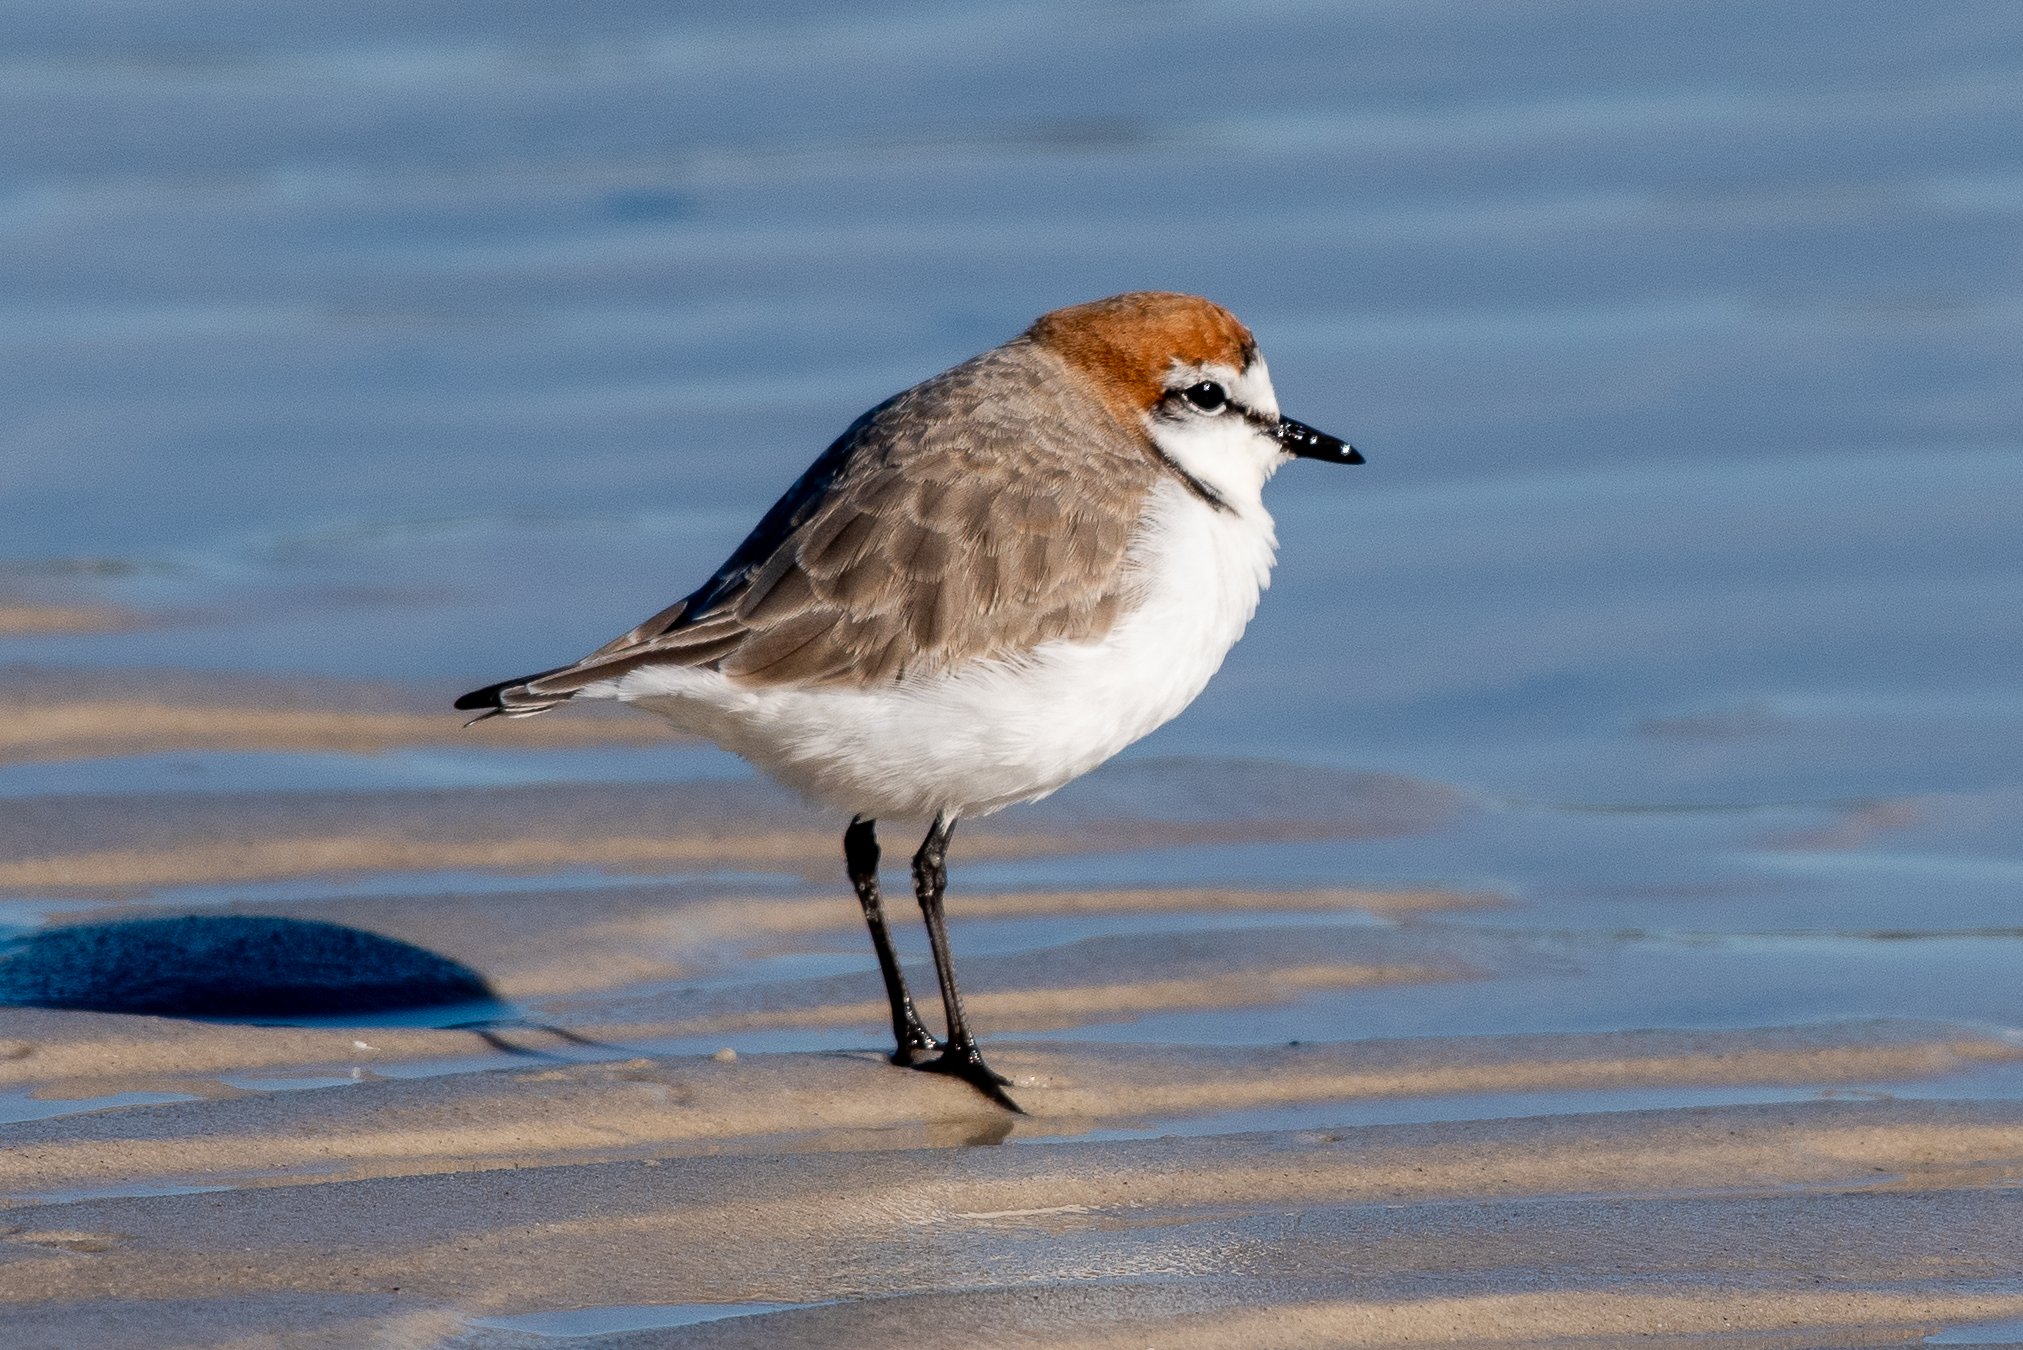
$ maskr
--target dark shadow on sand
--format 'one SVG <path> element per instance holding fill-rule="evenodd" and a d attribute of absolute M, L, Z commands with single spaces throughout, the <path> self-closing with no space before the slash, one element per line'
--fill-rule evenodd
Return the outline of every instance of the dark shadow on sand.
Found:
<path fill-rule="evenodd" d="M 15 940 L 0 955 L 0 1004 L 122 1013 L 253 1021 L 363 1017 L 455 1008 L 471 1022 L 506 1008 L 482 975 L 459 962 L 409 943 L 339 924 L 267 916 L 183 916 L 69 925 L 40 930 Z"/>

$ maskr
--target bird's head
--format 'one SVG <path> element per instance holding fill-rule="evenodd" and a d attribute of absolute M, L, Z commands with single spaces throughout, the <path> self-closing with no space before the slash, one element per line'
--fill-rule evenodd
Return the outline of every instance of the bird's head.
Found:
<path fill-rule="evenodd" d="M 1281 415 L 1266 364 L 1250 331 L 1225 308 L 1196 296 L 1164 292 L 1133 292 L 1054 311 L 1036 320 L 1026 337 L 1052 351 L 1090 383 L 1105 407 L 1127 425 L 1143 433 L 1158 454 L 1218 495 L 1234 501 L 1252 499 L 1274 471 L 1293 456 L 1356 465 L 1364 459 L 1351 445 Z"/>

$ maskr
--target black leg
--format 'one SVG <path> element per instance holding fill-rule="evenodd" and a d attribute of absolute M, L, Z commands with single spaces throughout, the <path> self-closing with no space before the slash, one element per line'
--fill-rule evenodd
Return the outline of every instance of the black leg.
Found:
<path fill-rule="evenodd" d="M 913 875 L 917 898 L 927 925 L 948 1025 L 948 1044 L 937 1057 L 916 1067 L 962 1078 L 991 1100 L 1016 1113 L 1025 1113 L 1002 1089 L 1011 1081 L 989 1069 L 965 1023 L 942 909 L 946 883 L 945 856 L 955 820 L 944 813 L 937 816 L 913 862 Z"/>
<path fill-rule="evenodd" d="M 919 1066 L 947 1048 L 924 1028 L 909 993 L 891 941 L 882 907 L 877 872 L 879 854 L 874 819 L 855 817 L 843 836 L 847 871 L 861 905 L 881 969 L 890 1006 L 896 1048 L 890 1059 L 901 1066 Z"/>

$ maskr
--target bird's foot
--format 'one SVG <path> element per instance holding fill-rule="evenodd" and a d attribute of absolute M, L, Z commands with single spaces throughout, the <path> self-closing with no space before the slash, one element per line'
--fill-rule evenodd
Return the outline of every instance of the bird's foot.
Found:
<path fill-rule="evenodd" d="M 924 1068 L 948 1051 L 948 1044 L 937 1039 L 923 1029 L 914 1028 L 897 1036 L 897 1047 L 889 1056 L 890 1062 L 897 1066 L 911 1068 Z"/>
<path fill-rule="evenodd" d="M 991 1101 L 1016 1114 L 1027 1114 L 1003 1090 L 1012 1080 L 991 1070 L 982 1058 L 979 1048 L 972 1042 L 948 1044 L 936 1057 L 911 1066 L 922 1071 L 943 1074 L 962 1079 Z"/>

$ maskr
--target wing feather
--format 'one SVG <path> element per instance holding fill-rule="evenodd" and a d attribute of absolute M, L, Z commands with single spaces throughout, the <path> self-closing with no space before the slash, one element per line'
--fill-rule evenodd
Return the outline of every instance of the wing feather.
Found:
<path fill-rule="evenodd" d="M 1021 339 L 927 381 L 866 414 L 823 453 L 704 586 L 575 664 L 504 688 L 498 711 L 537 712 L 589 685 L 658 665 L 716 668 L 738 683 L 865 686 L 956 669 L 965 663 L 1016 656 L 1049 639 L 1095 640 L 1115 625 L 1133 583 L 1125 556 L 1159 467 L 1136 429 L 1123 427 L 1049 350 Z"/>

